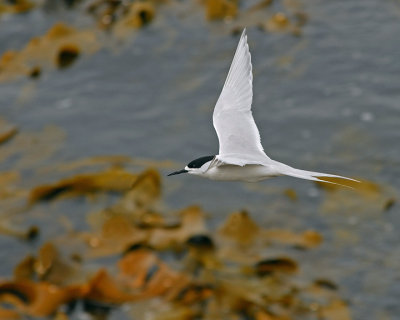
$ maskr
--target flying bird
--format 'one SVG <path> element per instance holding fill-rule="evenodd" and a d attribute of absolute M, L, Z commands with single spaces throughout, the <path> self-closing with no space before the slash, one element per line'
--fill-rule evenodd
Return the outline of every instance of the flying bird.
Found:
<path fill-rule="evenodd" d="M 273 177 L 285 175 L 303 179 L 339 184 L 340 183 L 323 180 L 320 178 L 337 178 L 358 181 L 353 179 L 330 174 L 301 170 L 271 159 L 266 154 L 261 143 L 260 135 L 252 114 L 251 108 L 253 95 L 252 84 L 253 80 L 251 58 L 247 41 L 246 29 L 244 29 L 240 39 L 226 80 L 213 112 L 213 124 L 219 140 L 219 154 L 201 157 L 192 161 L 182 170 L 168 174 L 168 176 L 187 173 L 214 180 L 237 181 L 256 182 Z"/>

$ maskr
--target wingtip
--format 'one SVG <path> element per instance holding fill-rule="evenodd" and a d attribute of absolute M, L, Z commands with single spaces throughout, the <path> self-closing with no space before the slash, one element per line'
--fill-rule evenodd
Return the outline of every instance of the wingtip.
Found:
<path fill-rule="evenodd" d="M 247 44 L 247 33 L 246 26 L 243 30 L 241 37 L 239 41 L 239 47 L 241 43 L 243 45 L 246 46 Z"/>

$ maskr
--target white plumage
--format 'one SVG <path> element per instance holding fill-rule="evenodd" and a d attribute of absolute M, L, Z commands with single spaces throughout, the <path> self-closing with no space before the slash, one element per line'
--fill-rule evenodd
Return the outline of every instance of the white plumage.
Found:
<path fill-rule="evenodd" d="M 219 139 L 219 151 L 218 160 L 231 164 L 240 165 L 251 164 L 262 164 L 262 160 L 269 159 L 265 154 L 262 147 L 259 132 L 253 118 L 251 108 L 253 95 L 252 84 L 252 70 L 251 57 L 247 41 L 247 36 L 244 29 L 241 37 L 225 83 L 219 98 L 216 104 L 213 115 L 213 123 Z"/>
<path fill-rule="evenodd" d="M 251 109 L 253 94 L 252 83 L 253 79 L 251 57 L 247 40 L 246 30 L 244 30 L 239 41 L 229 72 L 213 113 L 213 124 L 219 138 L 219 155 L 202 157 L 191 162 L 182 170 L 169 174 L 172 175 L 186 172 L 215 180 L 260 181 L 274 176 L 285 175 L 316 181 L 329 182 L 318 178 L 329 177 L 346 179 L 356 181 L 352 179 L 340 176 L 297 169 L 271 159 L 266 155 L 262 146 L 259 132 L 254 120 Z"/>

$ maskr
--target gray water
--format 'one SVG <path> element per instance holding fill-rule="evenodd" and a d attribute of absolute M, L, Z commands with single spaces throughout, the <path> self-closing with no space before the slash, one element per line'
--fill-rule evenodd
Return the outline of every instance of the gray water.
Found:
<path fill-rule="evenodd" d="M 66 139 L 52 158 L 51 162 L 66 162 L 92 156 L 118 154 L 161 161 L 171 160 L 183 166 L 194 158 L 218 153 L 218 141 L 211 122 L 213 108 L 221 89 L 238 40 L 229 33 L 235 23 L 205 21 L 203 10 L 189 10 L 197 7 L 189 1 L 161 7 L 154 22 L 111 48 L 104 47 L 93 55 L 80 57 L 74 65 L 64 70 L 47 71 L 36 81 L 25 79 L 0 85 L 0 114 L 24 131 L 38 131 L 48 124 L 56 125 L 66 131 Z M 272 158 L 299 168 L 367 179 L 391 189 L 390 197 L 397 194 L 400 187 L 400 40 L 400 2 L 393 0 L 351 0 L 329 1 L 315 0 L 302 3 L 310 19 L 300 38 L 284 33 L 267 33 L 255 27 L 247 28 L 254 72 L 254 90 L 253 111 L 267 154 Z M 174 210 L 197 202 L 212 214 L 212 223 L 217 224 L 233 211 L 244 208 L 263 226 L 291 228 L 295 230 L 313 228 L 324 234 L 325 242 L 320 248 L 303 254 L 301 264 L 305 276 L 314 274 L 331 279 L 339 284 L 341 295 L 347 299 L 354 319 L 400 319 L 400 217 L 398 204 L 386 212 L 364 203 L 365 199 L 354 193 L 356 211 L 338 205 L 336 211 L 322 210 L 326 195 L 311 182 L 282 177 L 255 185 L 206 181 L 192 176 L 181 175 L 163 179 L 166 206 Z M 21 16 L 0 17 L 0 50 L 21 49 L 31 37 L 44 34 L 58 20 L 85 27 L 91 20 L 77 13 L 60 10 L 47 13 L 37 10 Z M 1 266 L 1 274 L 10 274 L 13 266 L 22 256 L 9 254 L 12 247 L 17 252 L 26 252 L 32 249 L 7 237 L 0 237 L 1 258 L 10 262 Z M 281 193 L 286 188 L 294 188 L 300 199 L 295 203 L 289 202 Z M 21 91 L 32 86 L 34 95 L 21 103 Z M 0 170 L 9 170 L 14 167 L 12 159 L 0 165 Z M 47 182 L 55 180 L 55 173 L 42 178 Z M 338 236 L 352 234 L 349 238 Z"/>

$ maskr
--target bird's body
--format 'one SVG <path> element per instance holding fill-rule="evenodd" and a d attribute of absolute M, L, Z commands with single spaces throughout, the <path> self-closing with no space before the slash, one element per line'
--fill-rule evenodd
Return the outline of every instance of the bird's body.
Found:
<path fill-rule="evenodd" d="M 229 164 L 218 166 L 213 166 L 203 174 L 199 175 L 212 180 L 229 181 L 237 181 L 256 182 L 264 180 L 279 175 L 273 167 L 260 165 L 256 164 L 251 164 L 242 166 L 233 165 Z"/>
<path fill-rule="evenodd" d="M 328 182 L 319 178 L 323 177 L 330 177 L 354 180 L 346 177 L 297 169 L 269 158 L 265 153 L 261 144 L 259 132 L 252 115 L 251 108 L 253 94 L 252 87 L 252 65 L 245 29 L 241 37 L 224 86 L 214 109 L 213 118 L 213 123 L 219 139 L 219 154 L 214 156 L 205 156 L 192 161 L 182 170 L 168 174 L 173 175 L 183 173 L 189 173 L 213 180 L 255 182 L 277 176 L 286 175 L 309 180 Z"/>

